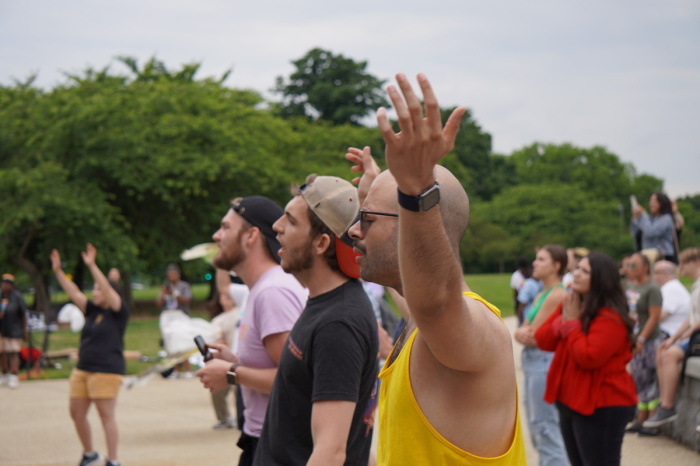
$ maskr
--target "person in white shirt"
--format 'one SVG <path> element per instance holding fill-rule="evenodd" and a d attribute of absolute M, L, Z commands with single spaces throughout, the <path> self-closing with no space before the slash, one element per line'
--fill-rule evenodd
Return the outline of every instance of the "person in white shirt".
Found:
<path fill-rule="evenodd" d="M 670 261 L 663 260 L 657 262 L 654 266 L 653 275 L 653 279 L 660 287 L 662 295 L 662 307 L 660 321 L 660 329 L 669 336 L 673 336 L 681 326 L 689 314 L 691 301 L 690 294 L 686 288 L 678 279 L 678 267 Z"/>
<path fill-rule="evenodd" d="M 695 247 L 683 250 L 680 255 L 680 273 L 694 280 L 691 291 L 691 308 L 688 316 L 678 330 L 667 339 L 662 342 L 657 353 L 657 374 L 660 392 L 660 404 L 654 414 L 644 422 L 643 426 L 647 428 L 654 428 L 673 421 L 678 418 L 678 413 L 675 408 L 675 398 L 681 375 L 680 364 L 689 346 L 689 338 L 694 330 L 700 329 L 700 248 Z"/>

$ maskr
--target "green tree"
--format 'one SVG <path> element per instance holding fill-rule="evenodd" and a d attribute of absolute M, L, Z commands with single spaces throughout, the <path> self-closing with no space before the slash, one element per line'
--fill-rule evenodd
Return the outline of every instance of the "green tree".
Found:
<path fill-rule="evenodd" d="M 608 151 L 603 147 L 581 148 L 566 143 L 561 145 L 536 143 L 514 152 L 511 156 L 516 165 L 520 182 L 529 184 L 554 183 L 576 184 L 590 196 L 601 199 L 614 199 L 620 202 L 627 202 L 628 196 L 642 186 L 646 187 L 650 182 L 657 187 L 664 185 L 662 181 L 649 175 L 637 176 L 636 171 L 631 164 L 621 162 L 618 156 Z"/>
<path fill-rule="evenodd" d="M 134 76 L 111 75 L 107 69 L 96 72 L 88 69 L 83 76 L 68 76 L 68 82 L 46 93 L 21 84 L 0 89 L 0 118 L 4 123 L 0 132 L 0 195 L 7 201 L 0 222 L 0 260 L 10 261 L 28 274 L 37 293 L 37 309 L 44 310 L 49 306 L 44 293 L 48 276 L 48 252 L 59 247 L 69 265 L 78 263 L 78 253 L 87 242 L 93 242 L 100 250 L 100 264 L 135 270 L 161 271 L 165 263 L 174 259 L 182 249 L 208 239 L 233 194 L 261 193 L 279 199 L 287 189 L 280 157 L 288 131 L 274 131 L 285 124 L 268 113 L 255 108 L 261 96 L 249 91 L 236 91 L 223 87 L 220 80 L 195 81 L 191 64 L 185 67 L 186 73 L 170 72 L 160 63 L 153 60 Z"/>
<path fill-rule="evenodd" d="M 330 51 L 317 48 L 311 50 L 303 57 L 292 62 L 296 68 L 286 81 L 283 77 L 278 77 L 273 91 L 282 95 L 282 101 L 277 106 L 282 116 L 305 116 L 325 120 L 337 125 L 348 123 L 359 124 L 362 118 L 382 106 L 387 107 L 388 103 L 381 88 L 385 81 L 366 72 L 367 61 L 357 62 L 340 54 L 334 54 Z"/>
<path fill-rule="evenodd" d="M 5 201 L 0 223 L 0 262 L 12 262 L 29 276 L 37 293 L 37 309 L 47 309 L 48 252 L 54 247 L 61 250 L 68 266 L 80 271 L 79 253 L 88 241 L 98 246 L 100 265 L 123 268 L 125 277 L 133 270 L 162 278 L 164 264 L 174 260 L 184 248 L 209 239 L 232 197 L 254 194 L 266 195 L 283 205 L 289 199 L 289 183 L 301 183 L 310 172 L 353 177 L 343 156 L 348 145 L 372 145 L 378 153 L 381 147 L 377 130 L 347 125 L 336 127 L 302 118 L 284 119 L 257 107 L 262 98 L 254 92 L 224 88 L 222 79 L 195 80 L 197 65 L 185 65 L 182 70 L 171 71 L 154 58 L 141 67 L 134 60 L 122 59 L 130 73 L 126 75 L 113 74 L 108 68 L 68 77 L 67 82 L 47 92 L 32 88 L 31 81 L 0 89 L 0 156 L 0 194 Z"/>
<path fill-rule="evenodd" d="M 688 196 L 678 199 L 678 208 L 684 219 L 685 225 L 681 233 L 680 240 L 680 246 L 681 250 L 688 247 L 698 247 L 700 244 L 700 193 L 692 196 Z"/>
<path fill-rule="evenodd" d="M 462 182 L 470 196 L 488 200 L 504 188 L 515 183 L 516 179 L 515 166 L 510 158 L 492 154 L 492 138 L 489 133 L 484 132 L 473 116 L 472 112 L 468 109 L 460 124 L 460 129 L 455 141 L 454 153 L 457 161 L 465 167 L 469 174 L 468 179 L 463 179 L 456 174 Z M 455 108 L 441 109 L 444 122 Z"/>
<path fill-rule="evenodd" d="M 550 183 L 541 185 L 520 185 L 505 190 L 496 196 L 491 202 L 477 204 L 474 209 L 474 214 L 486 221 L 506 229 L 511 237 L 516 238 L 519 248 L 509 259 L 514 259 L 518 256 L 530 254 L 538 246 L 550 243 L 560 244 L 565 247 L 580 246 L 602 250 L 615 257 L 631 249 L 632 244 L 625 224 L 620 226 L 618 204 L 615 200 L 604 200 L 593 198 L 583 189 L 575 185 Z"/>

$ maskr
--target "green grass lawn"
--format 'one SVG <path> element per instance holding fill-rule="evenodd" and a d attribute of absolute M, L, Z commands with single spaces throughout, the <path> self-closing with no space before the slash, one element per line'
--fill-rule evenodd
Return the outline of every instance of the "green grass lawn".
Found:
<path fill-rule="evenodd" d="M 513 292 L 510 288 L 510 278 L 511 274 L 474 274 L 465 276 L 466 282 L 473 292 L 478 294 L 495 306 L 501 311 L 503 318 L 514 315 Z"/>
<path fill-rule="evenodd" d="M 143 314 L 132 315 L 125 336 L 125 350 L 134 350 L 139 351 L 145 356 L 156 358 L 160 348 L 160 334 L 158 316 L 158 311 L 154 305 L 149 309 L 148 302 L 154 302 L 159 291 L 159 287 L 153 287 L 140 290 L 134 290 L 134 299 L 145 304 L 138 309 L 147 308 Z M 504 317 L 513 314 L 512 293 L 509 287 L 510 274 L 484 274 L 465 276 L 466 281 L 472 290 L 496 306 L 501 310 Z M 48 351 L 70 348 L 79 348 L 80 334 L 69 330 L 60 330 L 50 333 Z M 58 359 L 53 361 L 60 364 L 61 368 L 49 368 L 45 370 L 45 375 L 49 378 L 67 378 L 75 363 L 67 359 Z M 202 304 L 208 295 L 209 288 L 208 284 L 193 285 L 193 292 L 196 303 Z M 137 374 L 154 363 L 127 360 L 127 374 Z M 40 348 L 45 334 L 36 332 L 33 335 L 33 344 Z M 65 294 L 53 293 L 52 300 L 57 303 L 63 302 L 67 299 Z M 200 309 L 195 309 L 192 313 L 193 317 L 200 317 L 208 320 L 206 313 Z"/>

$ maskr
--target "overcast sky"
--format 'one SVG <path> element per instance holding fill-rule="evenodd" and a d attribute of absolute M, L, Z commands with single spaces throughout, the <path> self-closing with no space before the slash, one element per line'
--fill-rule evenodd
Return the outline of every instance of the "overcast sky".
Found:
<path fill-rule="evenodd" d="M 369 73 L 391 81 L 396 72 L 428 74 L 442 106 L 467 105 L 482 128 L 493 136 L 494 152 L 506 154 L 534 142 L 569 143 L 583 147 L 602 145 L 641 171 L 664 179 L 666 190 L 673 196 L 700 192 L 700 3 L 696 0 L 579 1 L 553 0 L 504 1 L 438 0 L 366 1 L 303 0 L 299 2 L 258 0 L 245 2 L 226 0 L 91 0 L 0 0 L 0 84 L 8 84 L 37 72 L 37 85 L 50 88 L 65 81 L 62 72 L 79 73 L 88 67 L 99 69 L 111 64 L 114 71 L 126 71 L 113 57 L 124 55 L 136 57 L 141 64 L 154 55 L 172 70 L 192 61 L 201 63 L 199 78 L 222 75 L 228 68 L 234 68 L 228 86 L 255 89 L 268 96 L 277 76 L 291 74 L 291 62 L 318 46 L 357 60 L 367 60 Z"/>

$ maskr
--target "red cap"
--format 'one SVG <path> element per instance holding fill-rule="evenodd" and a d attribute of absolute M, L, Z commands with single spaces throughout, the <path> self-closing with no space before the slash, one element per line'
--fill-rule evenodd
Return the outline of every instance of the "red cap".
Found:
<path fill-rule="evenodd" d="M 346 275 L 352 278 L 360 278 L 360 267 L 355 259 L 361 255 L 354 252 L 353 248 L 345 243 L 340 238 L 336 237 L 335 239 L 336 255 L 341 271 Z"/>

